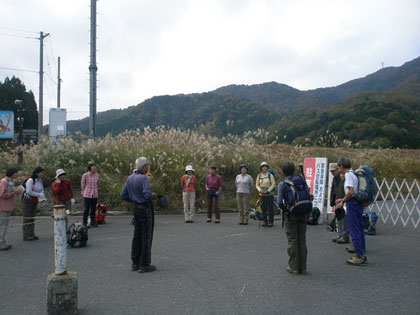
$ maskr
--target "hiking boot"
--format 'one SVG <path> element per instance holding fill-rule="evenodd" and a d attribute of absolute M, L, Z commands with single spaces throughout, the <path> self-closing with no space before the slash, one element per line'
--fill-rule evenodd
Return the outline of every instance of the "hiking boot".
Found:
<path fill-rule="evenodd" d="M 150 265 L 148 266 L 140 266 L 139 269 L 139 273 L 143 273 L 152 272 L 156 270 L 156 267 L 154 265 Z"/>
<path fill-rule="evenodd" d="M 189 220 L 185 220 L 185 223 L 189 223 Z"/>
<path fill-rule="evenodd" d="M 300 274 L 305 275 L 307 274 L 307 270 L 300 270 Z"/>
<path fill-rule="evenodd" d="M 3 244 L 5 245 L 0 246 L 0 251 L 6 251 L 8 250 L 13 246 L 9 245 Z"/>
<path fill-rule="evenodd" d="M 365 257 L 357 255 L 352 256 L 348 261 L 347 259 L 347 264 L 352 265 L 359 266 L 366 265 L 367 262 L 366 261 Z"/>
<path fill-rule="evenodd" d="M 336 243 L 339 242 L 337 241 L 341 239 L 338 237 L 331 240 Z"/>
<path fill-rule="evenodd" d="M 299 271 L 295 270 L 291 269 L 293 268 L 287 267 L 287 271 L 292 274 L 294 275 L 298 275 L 299 273 Z"/>
<path fill-rule="evenodd" d="M 221 220 L 217 219 L 215 221 L 216 224 L 220 223 L 220 221 Z"/>
<path fill-rule="evenodd" d="M 213 222 L 212 221 L 212 219 L 211 218 L 207 218 L 207 223 Z"/>
<path fill-rule="evenodd" d="M 34 240 L 38 240 L 39 238 L 39 237 L 35 235 L 33 236 L 32 236 Z"/>
<path fill-rule="evenodd" d="M 193 223 L 193 220 L 189 220 L 189 223 Z"/>
<path fill-rule="evenodd" d="M 245 224 L 242 222 L 237 223 L 240 225 L 241 225 Z"/>
<path fill-rule="evenodd" d="M 268 222 L 267 227 L 273 227 L 273 223 L 269 223 Z"/>
<path fill-rule="evenodd" d="M 248 222 L 244 222 L 243 225 L 248 225 Z"/>
<path fill-rule="evenodd" d="M 355 253 L 355 250 L 353 245 L 349 245 L 351 246 L 346 247 L 346 250 L 350 253 Z"/>
<path fill-rule="evenodd" d="M 139 269 L 139 265 L 132 264 L 131 269 L 131 271 L 138 271 Z"/>
<path fill-rule="evenodd" d="M 350 243 L 349 240 L 341 239 L 341 238 L 337 240 L 337 243 L 340 244 L 346 244 Z"/>
<path fill-rule="evenodd" d="M 24 237 L 23 240 L 26 241 L 33 241 L 36 240 L 32 237 Z"/>

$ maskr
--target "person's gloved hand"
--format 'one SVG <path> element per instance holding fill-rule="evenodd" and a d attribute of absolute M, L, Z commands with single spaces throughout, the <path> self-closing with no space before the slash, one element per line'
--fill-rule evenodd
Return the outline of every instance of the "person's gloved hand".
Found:
<path fill-rule="evenodd" d="M 65 213 L 66 213 L 67 216 L 71 215 L 70 214 L 70 210 L 67 209 Z"/>
<path fill-rule="evenodd" d="M 71 198 L 71 203 L 73 206 L 76 202 L 74 198 Z"/>
<path fill-rule="evenodd" d="M 61 183 L 61 179 L 59 177 L 58 179 L 57 177 L 56 182 L 60 184 Z"/>

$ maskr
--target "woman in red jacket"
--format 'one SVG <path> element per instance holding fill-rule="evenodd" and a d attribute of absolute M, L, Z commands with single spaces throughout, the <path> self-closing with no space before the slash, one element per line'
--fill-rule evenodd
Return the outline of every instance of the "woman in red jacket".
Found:
<path fill-rule="evenodd" d="M 60 205 L 65 205 L 66 213 L 69 214 L 71 209 L 72 204 L 75 202 L 72 185 L 70 179 L 66 178 L 66 172 L 62 169 L 58 169 L 56 172 L 56 180 L 52 183 L 53 198 L 53 202 L 57 205 L 62 204 Z"/>
<path fill-rule="evenodd" d="M 181 186 L 183 189 L 183 197 L 184 207 L 185 223 L 193 223 L 192 219 L 195 212 L 195 193 L 196 179 L 193 174 L 194 170 L 191 165 L 187 165 L 185 170 L 185 174 L 181 180 Z"/>

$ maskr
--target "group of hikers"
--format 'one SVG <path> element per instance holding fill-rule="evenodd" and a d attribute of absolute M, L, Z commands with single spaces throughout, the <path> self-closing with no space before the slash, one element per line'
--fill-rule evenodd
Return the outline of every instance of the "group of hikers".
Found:
<path fill-rule="evenodd" d="M 277 206 L 283 211 L 285 228 L 288 244 L 289 263 L 286 270 L 292 274 L 307 274 L 307 264 L 306 227 L 309 213 L 312 206 L 306 181 L 302 174 L 297 175 L 295 165 L 291 162 L 285 162 L 281 169 L 284 177 L 277 187 Z M 159 197 L 151 188 L 150 162 L 146 157 L 139 157 L 135 162 L 136 169 L 127 179 L 121 192 L 121 200 L 133 203 L 134 229 L 131 250 L 132 270 L 143 273 L 157 270 L 151 263 L 151 251 L 154 227 L 154 216 L 153 201 Z M 350 161 L 344 157 L 329 169 L 334 177 L 331 193 L 331 206 L 335 207 L 335 213 L 339 229 L 339 237 L 332 241 L 341 244 L 350 243 L 349 233 L 353 244 L 346 249 L 355 254 L 346 263 L 353 265 L 363 265 L 367 263 L 363 221 L 363 206 L 356 198 L 358 187 L 358 178 L 352 170 Z M 37 167 L 28 178 L 16 188 L 14 181 L 18 176 L 18 169 L 12 167 L 6 171 L 6 175 L 0 182 L 0 250 L 9 250 L 11 245 L 6 244 L 5 237 L 11 212 L 14 207 L 13 201 L 15 195 L 22 195 L 23 233 L 23 241 L 37 241 L 34 220 L 38 202 L 46 199 L 42 179 L 44 172 L 43 167 Z M 256 178 L 255 187 L 258 191 L 261 219 L 265 227 L 272 227 L 274 222 L 274 195 L 276 188 L 275 177 L 266 161 L 260 164 L 260 172 Z M 81 193 L 84 199 L 83 225 L 97 227 L 94 215 L 98 197 L 99 174 L 94 163 L 89 163 L 81 181 Z M 235 182 L 239 221 L 239 225 L 247 225 L 250 206 L 250 195 L 254 185 L 254 180 L 248 173 L 248 165 L 241 164 Z M 207 205 L 207 222 L 212 222 L 214 211 L 215 223 L 220 223 L 219 197 L 222 190 L 222 180 L 215 165 L 210 165 L 205 182 Z M 72 184 L 63 169 L 58 169 L 52 187 L 53 203 L 64 205 L 68 216 L 75 201 Z M 184 206 L 185 223 L 192 223 L 195 210 L 195 193 L 197 182 L 192 165 L 187 165 L 181 183 Z"/>
<path fill-rule="evenodd" d="M 12 246 L 6 243 L 5 238 L 11 213 L 14 208 L 14 196 L 20 196 L 22 207 L 23 225 L 23 241 L 34 241 L 40 239 L 35 233 L 35 219 L 38 203 L 46 200 L 42 179 L 44 175 L 44 168 L 37 166 L 30 175 L 30 176 L 24 179 L 19 185 L 15 186 L 14 180 L 18 179 L 19 171 L 16 167 L 7 169 L 5 177 L 0 180 L 0 251 L 9 250 Z M 97 227 L 94 217 L 98 194 L 99 173 L 98 175 L 95 163 L 89 163 L 87 167 L 87 172 L 83 174 L 81 181 L 81 193 L 84 200 L 83 224 L 88 227 L 92 226 Z M 63 169 L 58 169 L 54 180 L 51 187 L 52 202 L 57 205 L 64 205 L 68 216 L 75 201 L 72 183 Z"/>

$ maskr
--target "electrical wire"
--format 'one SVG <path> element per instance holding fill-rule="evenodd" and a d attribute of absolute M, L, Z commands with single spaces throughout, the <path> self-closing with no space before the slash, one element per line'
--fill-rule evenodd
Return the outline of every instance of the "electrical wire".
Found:
<path fill-rule="evenodd" d="M 19 71 L 26 72 L 39 73 L 39 71 L 32 70 L 20 69 L 14 68 L 4 67 L 0 67 L 0 69 L 6 70 Z"/>
<path fill-rule="evenodd" d="M 0 29 L 10 30 L 13 31 L 22 32 L 31 33 L 38 34 L 39 32 L 25 30 L 13 28 L 8 27 L 4 27 L 0 26 Z"/>
<path fill-rule="evenodd" d="M 6 36 L 19 38 L 30 39 L 34 39 L 38 40 L 38 38 L 25 36 L 10 34 L 4 33 L 0 33 L 0 35 Z"/>

